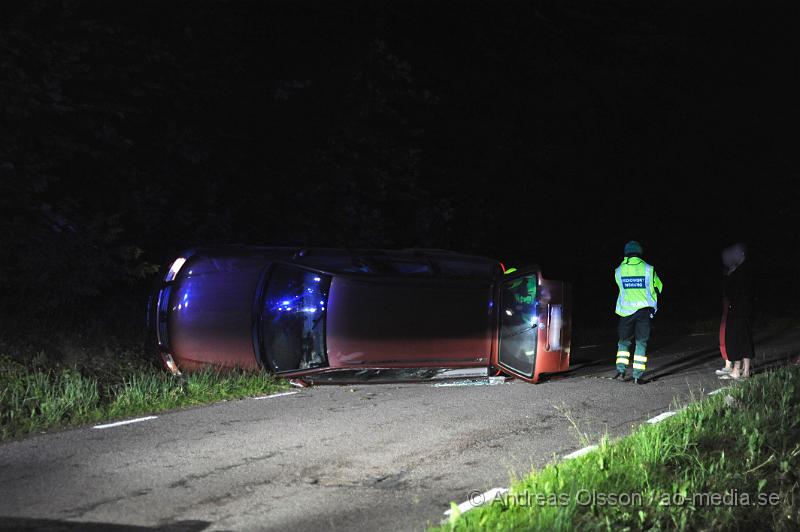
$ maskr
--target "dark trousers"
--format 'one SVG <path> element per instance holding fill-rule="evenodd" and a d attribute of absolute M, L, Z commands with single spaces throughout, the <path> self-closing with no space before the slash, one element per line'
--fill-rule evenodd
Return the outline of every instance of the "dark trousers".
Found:
<path fill-rule="evenodd" d="M 630 362 L 630 347 L 634 340 L 636 345 L 633 360 L 633 377 L 638 378 L 645 372 L 647 360 L 647 343 L 650 337 L 653 308 L 640 309 L 630 316 L 620 317 L 618 328 L 619 342 L 616 363 L 618 372 L 624 372 Z"/>

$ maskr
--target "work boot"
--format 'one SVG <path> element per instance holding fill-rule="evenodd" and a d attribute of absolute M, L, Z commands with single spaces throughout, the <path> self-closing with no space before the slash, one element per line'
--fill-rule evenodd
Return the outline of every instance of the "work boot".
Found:
<path fill-rule="evenodd" d="M 613 380 L 617 380 L 620 379 L 624 380 L 625 376 L 625 372 L 623 372 L 617 371 L 613 377 L 612 378 Z"/>

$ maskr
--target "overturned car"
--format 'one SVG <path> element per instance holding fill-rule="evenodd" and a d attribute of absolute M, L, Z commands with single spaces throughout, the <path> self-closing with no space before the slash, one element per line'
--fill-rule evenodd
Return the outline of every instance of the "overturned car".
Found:
<path fill-rule="evenodd" d="M 507 271 L 497 260 L 442 250 L 350 250 L 319 248 L 306 249 L 231 246 L 190 250 L 171 262 L 147 309 L 152 341 L 166 367 L 174 373 L 210 366 L 264 369 L 277 375 L 316 383 L 333 382 L 413 380 L 471 374 L 484 375 L 506 374 L 535 384 L 545 374 L 568 370 L 570 353 L 570 295 L 567 283 L 544 279 L 537 267 Z"/>

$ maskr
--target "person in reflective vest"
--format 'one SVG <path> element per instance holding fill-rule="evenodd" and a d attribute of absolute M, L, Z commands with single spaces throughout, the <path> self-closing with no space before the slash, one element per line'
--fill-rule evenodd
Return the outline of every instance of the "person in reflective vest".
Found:
<path fill-rule="evenodd" d="M 633 383 L 643 384 L 641 378 L 646 368 L 647 360 L 647 345 L 651 330 L 651 322 L 658 308 L 658 298 L 663 288 L 663 284 L 656 273 L 654 267 L 642 259 L 643 249 L 639 242 L 631 241 L 625 245 L 624 251 L 625 259 L 615 271 L 615 278 L 619 291 L 616 306 L 616 313 L 620 318 L 618 329 L 619 339 L 616 361 L 616 370 L 615 379 L 624 379 L 627 368 L 631 362 L 631 345 L 635 339 L 635 350 L 633 356 Z"/>

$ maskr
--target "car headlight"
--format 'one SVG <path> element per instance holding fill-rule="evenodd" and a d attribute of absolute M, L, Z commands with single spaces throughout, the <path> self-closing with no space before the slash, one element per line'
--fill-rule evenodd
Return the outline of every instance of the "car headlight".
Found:
<path fill-rule="evenodd" d="M 165 282 L 169 282 L 173 281 L 183 266 L 186 262 L 186 258 L 182 257 L 179 257 L 173 262 L 164 278 Z"/>

